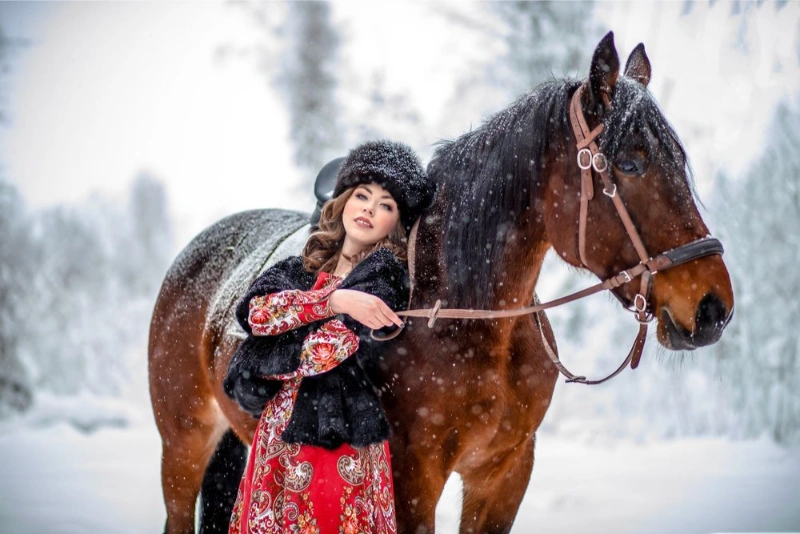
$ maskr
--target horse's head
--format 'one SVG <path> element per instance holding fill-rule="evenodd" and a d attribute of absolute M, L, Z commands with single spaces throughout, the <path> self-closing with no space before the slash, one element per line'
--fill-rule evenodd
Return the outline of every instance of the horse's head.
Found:
<path fill-rule="evenodd" d="M 605 156 L 595 156 L 593 170 L 582 172 L 580 168 L 592 165 L 592 151 L 586 150 L 579 154 L 579 139 L 570 136 L 567 161 L 554 163 L 563 170 L 564 179 L 555 183 L 550 199 L 556 206 L 546 218 L 548 238 L 560 256 L 575 266 L 587 268 L 600 278 L 608 278 L 639 263 L 644 255 L 652 257 L 711 235 L 695 205 L 687 159 L 680 142 L 647 89 L 651 73 L 650 62 L 641 43 L 633 50 L 622 73 L 612 33 L 608 33 L 595 50 L 588 79 L 581 85 L 574 104 L 583 112 L 586 145 L 593 137 L 596 151 Z M 647 310 L 658 319 L 658 339 L 666 348 L 691 349 L 717 342 L 733 313 L 734 299 L 729 275 L 720 254 L 712 254 L 662 271 L 653 276 Z M 614 294 L 625 304 L 632 307 L 641 283 L 638 278 L 615 289 Z M 625 217 L 614 204 L 614 192 L 622 202 L 642 243 L 638 246 L 623 222 Z M 581 195 L 588 199 L 581 228 L 564 224 L 564 219 L 580 221 Z M 604 178 L 600 172 L 607 163 L 608 170 Z"/>

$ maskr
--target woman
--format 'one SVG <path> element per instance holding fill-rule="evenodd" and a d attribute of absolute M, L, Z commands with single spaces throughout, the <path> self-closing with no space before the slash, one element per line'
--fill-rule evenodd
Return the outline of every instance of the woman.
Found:
<path fill-rule="evenodd" d="M 309 238 L 301 257 L 293 257 L 275 265 L 257 278 L 237 308 L 237 318 L 249 335 L 231 361 L 225 383 L 226 392 L 246 410 L 260 418 L 230 524 L 231 534 L 255 534 L 284 532 L 353 533 L 396 533 L 393 492 L 388 443 L 389 427 L 377 393 L 366 372 L 380 361 L 379 346 L 368 336 L 371 329 L 404 326 L 395 312 L 407 303 L 406 234 L 416 218 L 432 201 L 435 190 L 410 147 L 397 143 L 379 140 L 356 147 L 341 164 L 332 200 L 323 207 L 318 231 Z"/>

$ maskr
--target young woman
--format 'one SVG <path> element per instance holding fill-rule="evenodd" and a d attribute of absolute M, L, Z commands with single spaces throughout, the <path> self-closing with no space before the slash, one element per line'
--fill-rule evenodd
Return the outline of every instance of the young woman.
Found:
<path fill-rule="evenodd" d="M 301 257 L 288 258 L 269 269 L 255 280 L 237 308 L 237 318 L 249 335 L 231 361 L 225 383 L 226 392 L 246 410 L 260 418 L 230 523 L 230 534 L 303 533 L 396 533 L 393 491 L 388 442 L 389 427 L 375 388 L 368 379 L 369 368 L 379 362 L 380 348 L 369 336 L 370 330 L 404 325 L 394 312 L 407 304 L 406 233 L 420 212 L 431 203 L 435 190 L 412 150 L 405 145 L 380 140 L 356 147 L 341 164 L 332 200 L 323 207 L 318 231 L 309 238 Z"/>

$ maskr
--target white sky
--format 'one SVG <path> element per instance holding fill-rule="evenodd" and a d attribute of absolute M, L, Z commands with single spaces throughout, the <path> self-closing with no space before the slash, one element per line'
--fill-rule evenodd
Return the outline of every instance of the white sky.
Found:
<path fill-rule="evenodd" d="M 253 29 L 242 13 L 217 3 L 189 4 L 101 3 L 58 3 L 35 8 L 40 14 L 28 26 L 33 45 L 22 53 L 11 87 L 10 112 L 13 121 L 4 138 L 2 155 L 8 174 L 34 206 L 81 199 L 92 189 L 119 195 L 140 169 L 146 169 L 168 182 L 168 190 L 179 220 L 197 229 L 195 221 L 203 218 L 206 222 L 244 208 L 270 203 L 266 185 L 297 180 L 289 161 L 283 108 L 276 104 L 265 80 L 244 62 L 215 63 L 213 54 L 217 45 Z M 286 197 L 279 202 L 296 208 L 304 207 Z"/>
<path fill-rule="evenodd" d="M 224 215 L 243 209 L 268 206 L 309 210 L 312 192 L 303 197 L 289 186 L 303 177 L 293 165 L 287 138 L 287 112 L 264 76 L 249 61 L 214 61 L 214 51 L 220 44 L 255 42 L 258 30 L 241 9 L 217 2 L 188 3 L 70 2 L 42 4 L 2 2 L 0 16 L 6 35 L 29 38 L 32 45 L 18 53 L 10 84 L 9 107 L 12 122 L 0 131 L 0 162 L 33 207 L 80 200 L 93 191 L 120 196 L 139 170 L 147 169 L 166 181 L 182 241 Z M 604 27 L 614 29 L 622 62 L 638 41 L 644 41 L 654 67 L 652 90 L 689 149 L 703 194 L 718 168 L 739 174 L 760 148 L 769 114 L 778 99 L 789 96 L 794 102 L 800 88 L 797 35 L 800 22 L 800 2 L 790 2 L 779 12 L 771 3 L 760 8 L 744 3 L 745 15 L 731 16 L 732 4 L 697 2 L 690 16 L 679 18 L 683 2 L 642 3 L 599 3 L 596 20 Z M 344 51 L 354 68 L 373 69 L 386 64 L 387 86 L 407 92 L 424 114 L 438 114 L 456 82 L 452 63 L 487 51 L 462 38 L 423 2 L 336 3 L 333 17 L 345 31 Z M 747 52 L 730 47 L 741 33 L 750 47 Z M 430 143 L 453 132 L 430 132 Z M 473 122 L 483 119 L 477 110 Z"/>

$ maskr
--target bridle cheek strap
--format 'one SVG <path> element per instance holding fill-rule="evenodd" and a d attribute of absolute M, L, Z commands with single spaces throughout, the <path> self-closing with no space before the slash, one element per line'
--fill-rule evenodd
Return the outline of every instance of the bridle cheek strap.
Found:
<path fill-rule="evenodd" d="M 598 125 L 594 130 L 590 130 L 582 112 L 581 97 L 585 86 L 581 85 L 575 92 L 570 103 L 570 122 L 576 139 L 578 152 L 577 157 L 577 163 L 581 170 L 581 192 L 579 216 L 579 256 L 582 263 L 585 267 L 589 268 L 588 262 L 586 258 L 586 231 L 588 216 L 588 205 L 594 196 L 594 184 L 592 174 L 593 169 L 600 175 L 603 187 L 603 193 L 612 199 L 614 205 L 637 253 L 641 262 L 646 262 L 650 257 L 636 228 L 625 206 L 617 192 L 617 188 L 611 179 L 609 172 L 609 164 L 606 157 L 600 150 L 595 140 L 603 130 L 603 124 Z"/>

